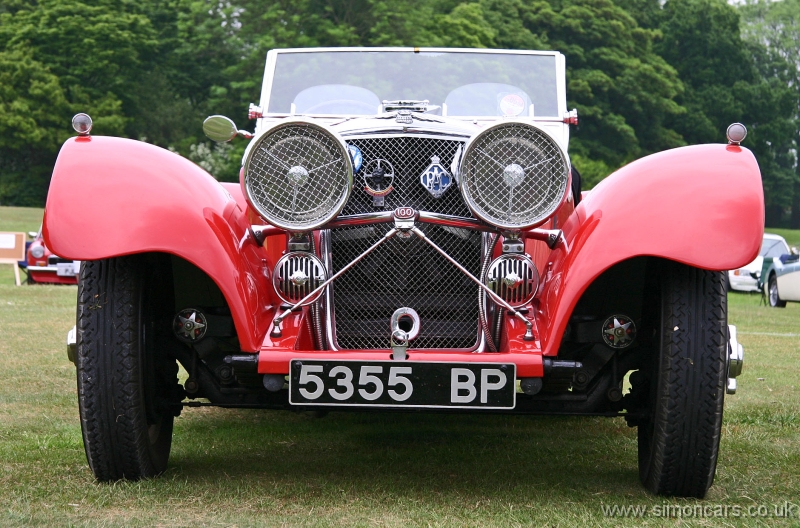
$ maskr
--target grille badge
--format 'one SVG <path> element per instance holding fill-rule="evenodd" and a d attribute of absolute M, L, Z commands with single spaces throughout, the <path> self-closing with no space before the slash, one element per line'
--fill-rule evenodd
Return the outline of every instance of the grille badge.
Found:
<path fill-rule="evenodd" d="M 353 145 L 348 145 L 348 150 L 350 154 L 353 165 L 354 173 L 357 173 L 360 169 L 362 165 L 363 161 L 363 155 L 361 150 L 357 147 Z"/>
<path fill-rule="evenodd" d="M 372 160 L 366 164 L 363 176 L 363 180 L 365 185 L 365 192 L 374 197 L 385 196 L 392 192 L 394 179 L 395 178 L 393 165 L 387 160 L 378 158 Z"/>
<path fill-rule="evenodd" d="M 422 184 L 434 198 L 439 198 L 452 186 L 453 178 L 451 174 L 441 165 L 439 156 L 434 155 L 431 159 L 432 162 L 421 175 L 420 179 Z"/>
<path fill-rule="evenodd" d="M 412 124 L 413 122 L 412 112 L 409 110 L 399 110 L 396 115 L 396 122 L 402 124 Z"/>
<path fill-rule="evenodd" d="M 377 207 L 384 207 L 384 198 L 394 190 L 393 184 L 395 179 L 395 173 L 393 165 L 388 161 L 384 159 L 376 158 L 367 163 L 363 172 L 364 189 L 366 193 L 373 197 L 373 205 Z"/>

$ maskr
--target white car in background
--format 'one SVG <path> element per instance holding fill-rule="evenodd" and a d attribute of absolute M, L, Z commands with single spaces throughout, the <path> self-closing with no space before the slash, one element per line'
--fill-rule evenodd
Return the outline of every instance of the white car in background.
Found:
<path fill-rule="evenodd" d="M 743 267 L 735 270 L 728 271 L 729 284 L 731 290 L 742 291 L 760 291 L 757 279 L 760 275 L 765 257 L 777 258 L 785 254 L 790 254 L 790 249 L 784 238 L 778 235 L 765 233 L 763 237 L 762 245 L 759 254 L 754 261 Z"/>

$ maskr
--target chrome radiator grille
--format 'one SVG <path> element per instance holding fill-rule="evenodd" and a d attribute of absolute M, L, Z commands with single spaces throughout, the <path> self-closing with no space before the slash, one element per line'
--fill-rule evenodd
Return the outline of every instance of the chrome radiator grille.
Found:
<path fill-rule="evenodd" d="M 366 167 L 370 162 L 378 158 L 389 161 L 395 169 L 394 189 L 385 199 L 384 210 L 390 211 L 402 206 L 411 207 L 420 210 L 467 217 L 472 216 L 462 198 L 456 182 L 438 199 L 433 198 L 420 181 L 421 175 L 431 163 L 431 158 L 435 156 L 440 157 L 440 163 L 449 171 L 453 159 L 459 147 L 464 145 L 462 141 L 408 137 L 386 137 L 382 138 L 347 140 L 348 144 L 358 147 L 362 151 L 363 161 L 362 167 Z M 363 173 L 354 174 L 353 193 L 340 215 L 351 215 L 381 210 L 373 206 L 373 198 L 364 191 Z"/>
<path fill-rule="evenodd" d="M 390 317 L 397 308 L 410 307 L 417 311 L 421 319 L 421 332 L 411 345 L 414 348 L 469 348 L 476 344 L 478 324 L 478 288 L 468 278 L 421 240 L 413 236 L 406 239 L 396 237 L 383 245 L 339 278 L 333 285 L 336 337 L 340 349 L 389 348 Z M 425 233 L 449 254 L 475 274 L 479 273 L 481 237 L 478 232 L 466 230 L 447 230 L 438 226 L 423 226 Z M 388 231 L 387 225 L 332 230 L 333 269 L 337 271 L 346 265 Z"/>
<path fill-rule="evenodd" d="M 373 252 L 337 280 L 332 287 L 333 310 L 335 318 L 336 341 L 339 348 L 353 349 L 388 348 L 390 344 L 390 316 L 399 307 L 410 307 L 417 311 L 421 319 L 421 333 L 411 344 L 411 348 L 472 348 L 478 343 L 478 287 L 424 242 L 412 236 L 406 239 L 396 237 Z M 440 199 L 434 199 L 420 182 L 420 176 L 436 154 L 448 170 L 461 141 L 400 137 L 395 138 L 362 139 L 347 142 L 361 149 L 365 165 L 373 158 L 387 159 L 395 168 L 394 191 L 385 198 L 385 210 L 391 210 L 401 206 L 459 216 L 471 216 L 455 183 Z M 430 238 L 475 275 L 480 272 L 481 234 L 473 231 L 424 224 L 419 226 Z M 335 229 L 331 231 L 332 272 L 336 273 L 385 234 L 391 226 L 383 225 Z M 353 193 L 342 214 L 355 214 L 375 211 L 371 197 L 363 191 L 363 182 L 357 173 Z"/>

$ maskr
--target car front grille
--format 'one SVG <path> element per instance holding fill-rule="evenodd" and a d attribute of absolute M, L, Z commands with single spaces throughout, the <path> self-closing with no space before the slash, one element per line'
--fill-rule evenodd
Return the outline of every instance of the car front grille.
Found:
<path fill-rule="evenodd" d="M 466 217 L 472 216 L 461 196 L 458 186 L 455 182 L 440 198 L 434 198 L 421 183 L 421 175 L 432 162 L 434 156 L 440 158 L 440 164 L 449 171 L 454 157 L 461 146 L 463 152 L 464 143 L 456 140 L 433 139 L 414 137 L 385 137 L 379 138 L 347 140 L 347 144 L 360 148 L 363 157 L 362 170 L 354 174 L 353 193 L 340 215 L 350 215 L 384 210 L 391 211 L 398 207 L 412 207 L 419 210 Z M 394 167 L 395 173 L 394 190 L 385 197 L 385 205 L 381 207 L 374 207 L 373 197 L 365 192 L 364 169 L 375 159 L 387 160 Z"/>
<path fill-rule="evenodd" d="M 409 238 L 395 237 L 378 248 L 335 281 L 332 288 L 333 310 L 337 347 L 348 349 L 384 349 L 390 347 L 390 317 L 397 308 L 407 307 L 417 310 L 421 320 L 420 335 L 410 344 L 411 348 L 424 349 L 448 348 L 467 349 L 476 347 L 478 336 L 478 287 L 428 245 L 413 235 Z M 377 158 L 388 160 L 395 170 L 394 190 L 385 199 L 384 208 L 374 208 L 372 197 L 364 191 L 363 179 L 357 174 L 353 193 L 342 214 L 356 214 L 405 207 L 459 216 L 471 216 L 455 183 L 438 199 L 433 198 L 420 181 L 421 174 L 429 166 L 434 155 L 440 158 L 440 163 L 449 170 L 454 154 L 463 143 L 459 141 L 407 137 L 348 140 L 362 151 L 364 165 Z M 482 238 L 480 232 L 421 223 L 420 229 L 453 258 L 475 275 L 479 275 Z M 333 229 L 331 235 L 332 273 L 339 271 L 382 237 L 391 228 L 388 224 Z"/>

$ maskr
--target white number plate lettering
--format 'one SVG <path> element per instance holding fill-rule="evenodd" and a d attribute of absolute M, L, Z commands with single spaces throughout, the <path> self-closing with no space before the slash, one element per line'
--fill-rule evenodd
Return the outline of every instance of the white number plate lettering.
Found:
<path fill-rule="evenodd" d="M 295 359 L 290 362 L 289 400 L 291 405 L 312 406 L 344 406 L 450 408 L 512 409 L 515 405 L 516 381 L 515 364 L 491 363 L 443 363 L 400 361 L 358 361 Z"/>

